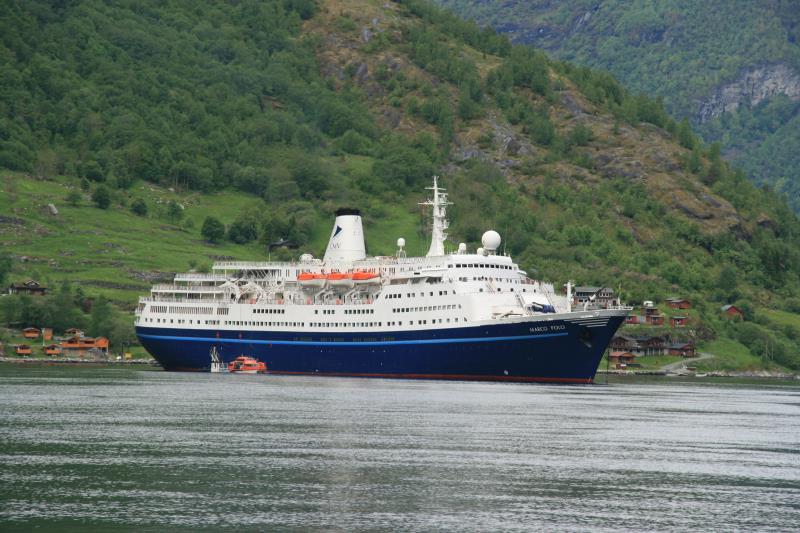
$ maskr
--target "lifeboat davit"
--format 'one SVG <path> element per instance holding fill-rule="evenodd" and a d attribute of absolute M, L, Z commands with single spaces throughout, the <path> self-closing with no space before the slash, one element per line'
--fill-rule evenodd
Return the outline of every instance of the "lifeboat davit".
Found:
<path fill-rule="evenodd" d="M 231 373 L 242 373 L 247 374 L 266 373 L 267 369 L 266 364 L 251 357 L 245 356 L 239 356 L 228 364 L 228 371 Z"/>
<path fill-rule="evenodd" d="M 306 287 L 320 288 L 324 287 L 327 281 L 327 277 L 323 274 L 305 273 L 300 273 L 297 278 L 298 281 L 301 286 Z"/>
<path fill-rule="evenodd" d="M 357 271 L 352 274 L 352 278 L 356 284 L 380 284 L 380 277 L 377 273 L 361 271 Z"/>
<path fill-rule="evenodd" d="M 327 275 L 327 279 L 330 286 L 335 287 L 343 287 L 350 288 L 354 286 L 354 282 L 353 275 L 348 273 L 331 273 Z"/>

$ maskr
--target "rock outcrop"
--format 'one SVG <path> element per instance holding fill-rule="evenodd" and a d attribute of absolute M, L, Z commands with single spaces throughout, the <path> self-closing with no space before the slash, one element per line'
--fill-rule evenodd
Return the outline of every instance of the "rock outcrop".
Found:
<path fill-rule="evenodd" d="M 735 81 L 718 87 L 711 96 L 701 103 L 696 119 L 702 123 L 727 112 L 736 110 L 740 104 L 756 105 L 764 100 L 777 95 L 783 94 L 795 100 L 800 99 L 800 73 L 783 64 L 777 64 L 753 68 L 745 72 Z"/>

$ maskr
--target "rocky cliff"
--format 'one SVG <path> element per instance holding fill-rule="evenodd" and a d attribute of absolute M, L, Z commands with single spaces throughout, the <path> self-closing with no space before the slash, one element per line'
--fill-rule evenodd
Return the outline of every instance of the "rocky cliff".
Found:
<path fill-rule="evenodd" d="M 698 122 L 703 123 L 724 113 L 736 111 L 740 105 L 754 106 L 769 98 L 782 94 L 793 100 L 800 100 L 800 73 L 786 64 L 776 64 L 751 68 L 742 73 L 736 80 L 722 85 L 715 89 L 711 95 L 702 101 L 695 118 Z"/>

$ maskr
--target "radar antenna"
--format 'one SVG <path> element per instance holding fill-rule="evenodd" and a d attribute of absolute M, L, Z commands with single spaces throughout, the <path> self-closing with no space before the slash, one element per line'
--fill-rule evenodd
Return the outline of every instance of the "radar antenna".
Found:
<path fill-rule="evenodd" d="M 445 255 L 444 250 L 444 242 L 448 236 L 446 232 L 449 226 L 446 216 L 446 206 L 453 204 L 447 201 L 447 194 L 445 189 L 438 187 L 438 176 L 433 176 L 433 187 L 425 188 L 433 191 L 433 198 L 419 204 L 421 205 L 432 206 L 433 223 L 430 249 L 427 254 L 428 257 Z"/>

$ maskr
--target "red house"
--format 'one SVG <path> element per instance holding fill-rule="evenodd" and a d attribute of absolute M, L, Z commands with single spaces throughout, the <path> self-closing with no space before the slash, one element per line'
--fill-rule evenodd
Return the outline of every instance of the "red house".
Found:
<path fill-rule="evenodd" d="M 660 326 L 664 324 L 664 315 L 658 314 L 651 314 L 646 316 L 646 322 L 651 325 L 656 326 Z"/>
<path fill-rule="evenodd" d="M 27 339 L 34 339 L 38 338 L 40 334 L 40 330 L 34 327 L 29 327 L 22 330 L 23 332 L 23 337 Z"/>
<path fill-rule="evenodd" d="M 44 350 L 45 355 L 53 356 L 57 356 L 61 354 L 61 348 L 58 344 L 52 344 L 45 347 Z"/>
<path fill-rule="evenodd" d="M 670 327 L 685 327 L 688 323 L 689 316 L 674 316 L 670 318 Z"/>
<path fill-rule="evenodd" d="M 16 346 L 15 351 L 16 355 L 21 356 L 28 356 L 32 355 L 32 351 L 30 345 L 21 344 Z"/>
<path fill-rule="evenodd" d="M 668 306 L 673 309 L 691 309 L 691 303 L 688 299 L 682 298 L 670 298 L 666 300 Z"/>
<path fill-rule="evenodd" d="M 625 320 L 625 324 L 630 325 L 635 325 L 644 323 L 644 316 L 632 315 L 628 315 Z"/>
<path fill-rule="evenodd" d="M 729 318 L 733 319 L 744 320 L 744 314 L 742 310 L 737 307 L 733 305 L 726 305 L 721 307 L 721 312 Z"/>

